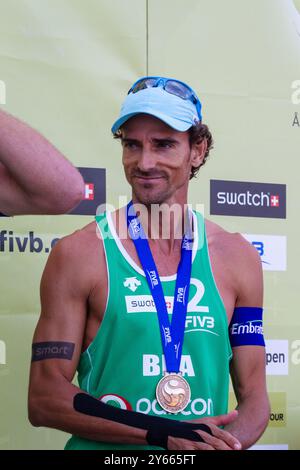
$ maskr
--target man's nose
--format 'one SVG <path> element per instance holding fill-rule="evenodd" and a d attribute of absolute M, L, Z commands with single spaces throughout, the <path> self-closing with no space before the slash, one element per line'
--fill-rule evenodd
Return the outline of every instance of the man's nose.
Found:
<path fill-rule="evenodd" d="M 139 170 L 144 172 L 148 172 L 155 168 L 156 164 L 156 159 L 155 154 L 150 150 L 152 149 L 143 148 L 139 156 L 138 165 Z"/>

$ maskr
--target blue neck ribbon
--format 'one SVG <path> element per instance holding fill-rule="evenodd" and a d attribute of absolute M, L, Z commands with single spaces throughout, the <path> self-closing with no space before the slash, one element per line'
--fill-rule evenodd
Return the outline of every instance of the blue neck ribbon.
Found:
<path fill-rule="evenodd" d="M 170 323 L 162 286 L 153 256 L 146 236 L 142 226 L 135 212 L 132 201 L 127 205 L 127 223 L 130 236 L 133 241 L 142 266 L 156 307 L 161 337 L 162 345 L 166 363 L 167 372 L 172 373 L 178 373 L 180 369 L 180 365 L 184 336 L 185 324 L 189 294 L 190 281 L 191 277 L 192 258 L 193 238 L 190 217 L 190 213 L 188 219 L 188 226 L 183 237 L 181 245 L 181 259 L 178 266 L 173 308 L 172 319 Z"/>

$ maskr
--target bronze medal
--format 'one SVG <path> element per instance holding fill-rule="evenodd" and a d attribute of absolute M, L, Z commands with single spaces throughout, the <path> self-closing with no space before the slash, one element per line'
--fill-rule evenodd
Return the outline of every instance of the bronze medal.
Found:
<path fill-rule="evenodd" d="M 188 404 L 190 400 L 191 396 L 191 392 L 190 387 L 187 381 L 183 378 L 181 374 L 172 373 L 168 373 L 158 382 L 156 389 L 156 397 L 159 404 L 164 410 L 170 413 L 178 413 L 184 410 Z"/>

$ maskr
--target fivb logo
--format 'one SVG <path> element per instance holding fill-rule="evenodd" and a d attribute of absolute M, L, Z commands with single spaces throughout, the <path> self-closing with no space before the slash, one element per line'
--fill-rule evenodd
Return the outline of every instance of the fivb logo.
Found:
<path fill-rule="evenodd" d="M 171 342 L 172 341 L 170 329 L 169 327 L 162 327 L 165 340 L 165 344 L 167 344 Z"/>
<path fill-rule="evenodd" d="M 179 287 L 178 289 L 177 296 L 177 302 L 182 303 L 184 306 L 185 304 L 185 298 L 187 286 L 183 287 Z"/>
<path fill-rule="evenodd" d="M 5 365 L 6 363 L 6 345 L 4 341 L 0 340 L 0 365 Z"/>
<path fill-rule="evenodd" d="M 139 222 L 137 218 L 134 218 L 130 223 L 130 227 L 133 234 L 136 236 L 140 233 L 141 229 L 140 223 Z"/>
<path fill-rule="evenodd" d="M 154 270 L 149 271 L 147 270 L 148 275 L 151 283 L 152 289 L 156 286 L 158 285 L 158 281 L 156 273 Z"/>
<path fill-rule="evenodd" d="M 185 250 L 192 250 L 193 248 L 193 241 L 188 239 L 189 238 L 184 237 L 183 240 L 182 244 L 182 248 Z"/>
<path fill-rule="evenodd" d="M 215 328 L 215 321 L 213 317 L 209 316 L 202 316 L 195 315 L 191 316 L 186 316 L 185 327 L 186 330 L 185 333 L 193 332 L 198 331 L 202 331 L 210 333 L 218 336 L 220 335 L 216 333 L 211 331 Z"/>
<path fill-rule="evenodd" d="M 166 370 L 166 364 L 164 355 L 160 356 L 152 354 L 143 354 L 143 376 L 161 376 Z M 195 377 L 195 373 L 190 355 L 182 355 L 180 363 L 180 370 L 183 376 Z"/>

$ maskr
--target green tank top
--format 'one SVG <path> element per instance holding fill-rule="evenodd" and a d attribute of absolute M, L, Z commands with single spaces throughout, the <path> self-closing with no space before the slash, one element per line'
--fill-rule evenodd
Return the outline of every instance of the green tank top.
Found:
<path fill-rule="evenodd" d="M 195 231 L 195 236 L 190 289 L 180 370 L 191 386 L 191 401 L 185 410 L 175 415 L 167 414 L 156 401 L 155 392 L 157 384 L 163 375 L 165 366 L 155 305 L 143 271 L 126 252 L 116 232 L 110 212 L 95 217 L 103 238 L 108 274 L 108 294 L 106 308 L 102 323 L 94 339 L 87 349 L 82 353 L 78 367 L 78 381 L 81 389 L 108 404 L 125 409 L 176 420 L 190 420 L 227 413 L 229 382 L 229 363 L 232 354 L 229 341 L 226 311 L 213 277 L 208 251 L 204 220 L 200 213 L 193 212 Z M 91 441 L 73 435 L 66 445 L 67 450 L 84 449 L 155 449 L 155 447 Z M 176 275 L 161 278 L 170 321 L 173 305 Z"/>

